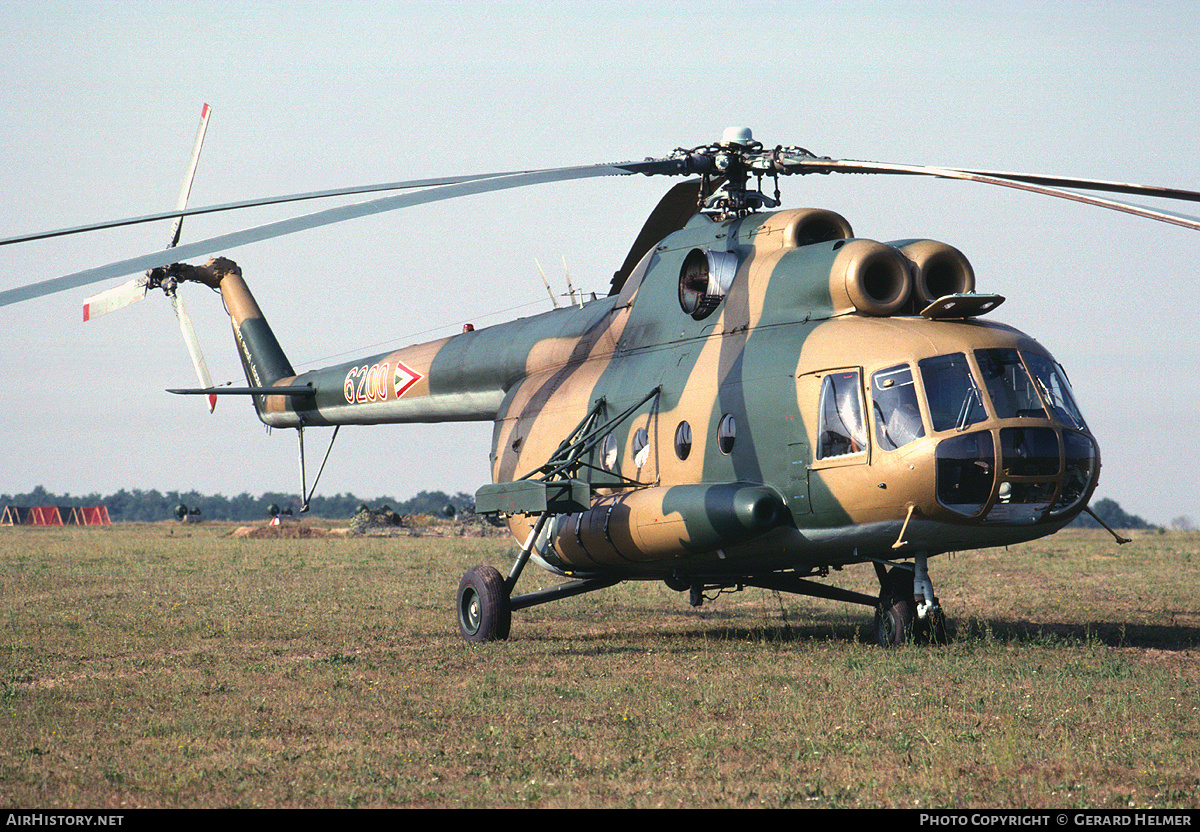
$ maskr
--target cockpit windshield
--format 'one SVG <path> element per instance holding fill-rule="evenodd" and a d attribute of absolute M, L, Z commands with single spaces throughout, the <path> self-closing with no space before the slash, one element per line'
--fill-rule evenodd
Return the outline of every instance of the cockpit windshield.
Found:
<path fill-rule="evenodd" d="M 918 364 L 934 430 L 958 433 L 937 444 L 937 498 L 942 505 L 961 516 L 981 516 L 989 523 L 1030 523 L 1075 509 L 1093 488 L 1098 468 L 1096 451 L 1062 369 L 1048 356 L 1013 348 L 992 348 L 973 351 L 974 372 L 967 354 L 957 353 L 923 359 Z M 995 419 L 1000 425 L 968 431 L 972 426 Z M 873 386 L 873 397 L 880 392 Z"/>
<path fill-rule="evenodd" d="M 1040 354 L 1009 348 L 977 349 L 974 354 L 987 396 L 997 419 L 1052 418 L 1070 428 L 1086 430 L 1086 425 L 1073 397 L 1064 373 L 1052 359 Z M 983 392 L 978 385 L 965 354 L 956 353 L 920 360 L 919 365 L 934 431 L 956 430 L 960 432 L 988 418 Z"/>
<path fill-rule="evenodd" d="M 977 387 L 965 354 L 957 353 L 920 360 L 919 364 L 933 425 L 934 431 L 956 430 L 960 431 L 987 418 L 982 397 Z"/>
<path fill-rule="evenodd" d="M 1026 370 L 1016 349 L 985 349 L 974 352 L 997 417 L 1002 419 L 1015 418 L 1046 418 L 1046 413 L 1040 401 L 1032 380 Z"/>
<path fill-rule="evenodd" d="M 1025 353 L 1024 357 L 1043 397 L 1057 420 L 1068 426 L 1078 429 L 1086 429 L 1086 425 L 1073 397 L 1065 375 L 1059 366 L 1048 358 L 1037 354 Z"/>

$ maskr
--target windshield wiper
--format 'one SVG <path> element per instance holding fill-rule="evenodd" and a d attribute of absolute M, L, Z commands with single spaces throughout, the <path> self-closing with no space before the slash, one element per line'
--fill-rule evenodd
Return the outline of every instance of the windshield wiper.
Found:
<path fill-rule="evenodd" d="M 961 432 L 971 424 L 972 400 L 977 404 L 983 406 L 977 389 L 972 381 L 963 400 L 956 425 L 956 431 Z"/>

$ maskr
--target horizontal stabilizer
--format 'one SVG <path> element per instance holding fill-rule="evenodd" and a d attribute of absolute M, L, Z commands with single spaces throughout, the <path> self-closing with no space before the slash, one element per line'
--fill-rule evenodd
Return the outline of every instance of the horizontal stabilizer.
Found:
<path fill-rule="evenodd" d="M 314 388 L 308 385 L 300 386 L 260 387 L 213 387 L 193 389 L 168 389 L 169 393 L 184 395 L 204 395 L 208 396 L 231 395 L 280 395 L 293 397 L 314 396 L 315 392 Z"/>

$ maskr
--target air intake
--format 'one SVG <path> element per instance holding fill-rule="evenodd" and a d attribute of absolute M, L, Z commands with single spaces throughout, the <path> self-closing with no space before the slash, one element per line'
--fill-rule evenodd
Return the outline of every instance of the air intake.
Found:
<path fill-rule="evenodd" d="M 913 294 L 917 311 L 938 299 L 951 295 L 967 294 L 974 291 L 975 279 L 972 267 L 965 256 L 957 249 L 949 245 L 931 240 L 918 240 L 892 243 L 914 266 Z"/>
<path fill-rule="evenodd" d="M 895 248 L 876 241 L 856 239 L 842 245 L 831 266 L 829 289 L 835 315 L 851 312 L 877 317 L 893 316 L 904 307 L 912 291 L 912 282 L 908 262 Z"/>

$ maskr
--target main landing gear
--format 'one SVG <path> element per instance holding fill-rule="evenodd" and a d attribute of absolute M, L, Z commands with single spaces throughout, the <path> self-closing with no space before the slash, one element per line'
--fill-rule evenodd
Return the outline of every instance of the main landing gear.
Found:
<path fill-rule="evenodd" d="M 896 565 L 889 569 L 877 561 L 875 567 L 880 583 L 880 592 L 875 614 L 875 630 L 877 642 L 884 647 L 895 647 L 907 642 L 945 644 L 947 640 L 945 616 L 934 593 L 927 569 L 927 555 L 918 554 L 913 565 Z"/>
<path fill-rule="evenodd" d="M 776 573 L 751 577 L 738 582 L 737 589 L 749 586 L 874 606 L 876 639 L 882 647 L 895 647 L 909 642 L 943 644 L 947 641 L 946 622 L 928 574 L 926 554 L 918 554 L 912 564 L 887 565 L 881 561 L 874 562 L 880 586 L 878 598 L 806 580 L 795 575 Z M 576 580 L 517 596 L 511 595 L 517 580 L 528 561 L 545 524 L 544 514 L 530 534 L 507 578 L 492 566 L 478 565 L 467 571 L 460 581 L 456 606 L 460 633 L 467 642 L 486 642 L 509 639 L 513 611 L 605 588 L 620 582 L 616 579 L 590 579 Z M 692 589 L 693 603 L 702 596 L 703 584 L 667 581 L 676 590 Z"/>
<path fill-rule="evenodd" d="M 470 642 L 482 642 L 506 640 L 509 636 L 513 611 L 610 587 L 620 581 L 601 579 L 576 580 L 517 596 L 512 596 L 511 592 L 523 563 L 519 558 L 512 574 L 505 580 L 494 567 L 483 565 L 472 567 L 461 579 L 457 596 L 457 610 L 459 629 L 463 638 Z"/>
<path fill-rule="evenodd" d="M 513 611 L 609 587 L 620 582 L 615 579 L 590 579 L 576 580 L 517 596 L 512 596 L 512 592 L 523 569 L 527 563 L 549 517 L 544 513 L 539 518 L 517 558 L 509 575 L 505 579 L 493 566 L 477 565 L 468 570 L 460 581 L 456 603 L 459 629 L 462 637 L 469 642 L 483 642 L 505 640 L 509 637 Z"/>

